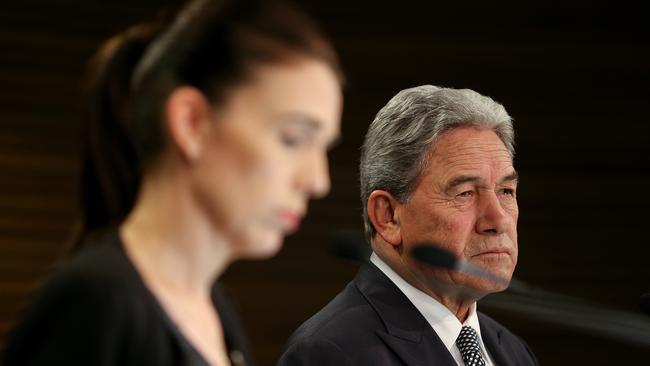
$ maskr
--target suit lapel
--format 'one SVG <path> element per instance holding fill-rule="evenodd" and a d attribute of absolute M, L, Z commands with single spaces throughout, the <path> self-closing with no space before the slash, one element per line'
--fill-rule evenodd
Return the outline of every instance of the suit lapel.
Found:
<path fill-rule="evenodd" d="M 384 324 L 384 329 L 377 329 L 376 333 L 390 350 L 394 352 L 405 365 L 431 365 L 434 359 L 437 365 L 456 365 L 455 361 L 440 339 L 417 309 L 390 279 L 372 264 L 365 264 L 355 279 L 356 286 L 373 308 Z"/>
<path fill-rule="evenodd" d="M 481 337 L 492 358 L 496 365 L 503 366 L 514 365 L 508 356 L 508 352 L 505 348 L 501 341 L 501 329 L 498 329 L 492 326 L 490 322 L 486 320 L 482 313 L 478 313 L 480 327 L 481 329 Z"/>
<path fill-rule="evenodd" d="M 383 331 L 377 330 L 376 332 L 388 348 L 393 351 L 404 364 L 409 366 L 424 365 L 442 365 L 457 366 L 451 355 L 447 350 L 444 345 L 432 330 L 429 342 L 423 339 L 419 342 L 415 342 L 401 338 Z"/>

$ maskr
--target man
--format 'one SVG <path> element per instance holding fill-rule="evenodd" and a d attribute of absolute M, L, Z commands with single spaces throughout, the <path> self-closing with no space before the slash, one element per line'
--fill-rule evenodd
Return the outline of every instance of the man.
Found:
<path fill-rule="evenodd" d="M 360 163 L 361 194 L 366 234 L 373 251 L 368 265 L 364 265 L 357 276 L 337 297 L 293 334 L 279 363 L 285 365 L 537 365 L 536 358 L 521 340 L 490 318 L 476 311 L 476 301 L 487 294 L 504 290 L 513 273 L 517 260 L 517 174 L 513 166 L 514 134 L 511 118 L 500 104 L 473 91 L 422 86 L 401 91 L 379 112 L 366 135 Z M 459 258 L 505 280 L 499 281 L 444 269 L 429 267 L 413 258 L 410 250 L 424 243 L 441 247 Z"/>

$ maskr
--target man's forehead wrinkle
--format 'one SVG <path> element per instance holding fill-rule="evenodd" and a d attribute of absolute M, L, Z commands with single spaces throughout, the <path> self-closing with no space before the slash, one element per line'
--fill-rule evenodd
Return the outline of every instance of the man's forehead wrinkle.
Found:
<path fill-rule="evenodd" d="M 467 151 L 459 151 L 458 153 L 434 156 L 434 165 L 436 159 L 438 164 L 447 168 L 456 168 L 463 165 L 467 165 L 477 163 L 477 155 L 475 152 Z M 500 164 L 512 166 L 512 160 L 506 150 L 494 150 L 491 152 L 496 152 L 500 154 L 480 154 L 479 157 L 485 157 Z M 499 153 L 503 151 L 503 155 Z"/>
<path fill-rule="evenodd" d="M 460 141 L 448 142 L 442 141 L 432 149 L 432 156 L 450 156 L 462 154 L 489 154 L 493 153 L 511 155 L 507 149 L 500 141 L 492 142 L 485 142 L 484 140 L 474 139 L 479 143 L 473 144 L 469 144 L 465 141 Z"/>
<path fill-rule="evenodd" d="M 476 157 L 474 153 L 470 152 L 464 152 L 458 151 L 460 152 L 450 154 L 440 155 L 438 160 L 445 165 L 453 166 L 466 163 L 475 161 Z"/>
<path fill-rule="evenodd" d="M 450 148 L 446 155 L 450 156 L 459 155 L 467 155 L 474 154 L 492 156 L 502 156 L 500 155 L 508 156 L 510 155 L 507 149 L 501 144 L 488 144 L 490 145 L 470 146 L 458 146 L 454 148 Z"/>
<path fill-rule="evenodd" d="M 442 174 L 446 176 L 449 175 L 453 175 L 455 174 L 460 170 L 470 169 L 468 168 L 477 162 L 475 159 L 469 157 L 462 159 L 456 159 L 445 162 L 442 166 Z"/>

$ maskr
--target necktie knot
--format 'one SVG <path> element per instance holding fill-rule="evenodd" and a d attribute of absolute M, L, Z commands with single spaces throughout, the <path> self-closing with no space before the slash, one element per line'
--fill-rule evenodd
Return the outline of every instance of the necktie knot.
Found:
<path fill-rule="evenodd" d="M 466 366 L 485 366 L 485 362 L 480 353 L 478 338 L 476 331 L 471 326 L 463 326 L 459 335 L 456 341 L 456 344 L 461 354 L 463 360 Z"/>

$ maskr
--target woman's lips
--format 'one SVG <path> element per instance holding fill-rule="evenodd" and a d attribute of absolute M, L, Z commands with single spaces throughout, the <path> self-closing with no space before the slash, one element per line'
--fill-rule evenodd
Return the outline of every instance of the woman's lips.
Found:
<path fill-rule="evenodd" d="M 302 219 L 302 215 L 298 213 L 290 211 L 280 211 L 279 215 L 281 220 L 286 226 L 288 230 L 293 231 L 297 230 L 300 225 Z"/>

